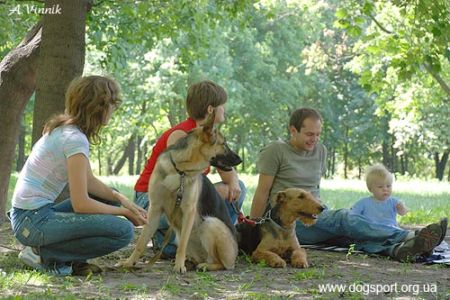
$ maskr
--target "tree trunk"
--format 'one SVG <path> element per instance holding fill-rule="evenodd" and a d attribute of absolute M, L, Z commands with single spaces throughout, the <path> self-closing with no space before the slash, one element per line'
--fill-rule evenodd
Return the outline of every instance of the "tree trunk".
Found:
<path fill-rule="evenodd" d="M 331 178 L 334 176 L 335 168 L 335 148 L 329 148 L 328 150 L 327 159 L 327 163 L 326 178 Z"/>
<path fill-rule="evenodd" d="M 331 175 L 334 177 L 336 170 L 336 148 L 333 148 L 332 155 L 332 162 Z"/>
<path fill-rule="evenodd" d="M 447 181 L 450 182 L 450 165 L 448 169 L 448 174 Z"/>
<path fill-rule="evenodd" d="M 241 149 L 241 156 L 242 160 L 241 171 L 244 172 L 246 171 L 246 161 L 245 150 L 245 146 L 242 146 Z"/>
<path fill-rule="evenodd" d="M 405 155 L 402 154 L 400 157 L 400 173 L 403 175 L 405 175 L 405 166 L 406 168 L 405 159 Z"/>
<path fill-rule="evenodd" d="M 358 179 L 360 180 L 362 176 L 362 160 L 360 156 L 358 159 Z"/>
<path fill-rule="evenodd" d="M 344 152 L 343 156 L 344 160 L 344 178 L 347 179 L 348 179 L 347 169 L 348 165 L 348 136 L 349 130 L 346 126 L 345 131 L 345 135 L 344 148 Z"/>
<path fill-rule="evenodd" d="M 138 136 L 137 141 L 136 139 L 137 153 L 137 158 L 136 162 L 135 173 L 134 175 L 139 175 L 141 171 L 141 169 L 143 162 L 143 157 L 145 154 L 144 149 L 142 149 L 140 148 L 144 146 L 141 146 L 143 138 L 142 136 Z"/>
<path fill-rule="evenodd" d="M 439 158 L 439 153 L 437 152 L 434 153 L 435 166 L 436 172 L 436 178 L 440 180 L 438 181 L 442 181 L 443 179 L 444 174 L 447 162 L 449 157 L 450 151 L 447 151 L 443 153 L 442 158 Z"/>
<path fill-rule="evenodd" d="M 0 114 L 2 117 L 0 124 L 0 186 L 0 223 L 5 220 L 5 215 L 9 182 L 18 137 L 23 113 L 27 102 L 35 90 L 37 63 L 41 40 L 41 30 L 42 24 L 40 22 L 30 30 L 25 38 L 17 47 L 7 54 L 0 64 Z"/>
<path fill-rule="evenodd" d="M 391 161 L 391 167 L 390 171 L 393 173 L 395 173 L 396 172 L 398 168 L 397 167 L 397 159 L 396 152 L 394 147 L 395 143 L 395 137 L 393 134 L 391 137 L 391 148 L 390 146 L 391 154 L 390 153 Z"/>
<path fill-rule="evenodd" d="M 390 147 L 388 142 L 385 139 L 382 144 L 383 160 L 383 165 L 389 170 L 394 171 L 393 166 L 392 158 L 391 155 L 391 151 L 389 151 Z"/>
<path fill-rule="evenodd" d="M 134 173 L 135 152 L 135 144 L 136 140 L 133 135 L 130 140 L 129 146 L 130 146 L 129 150 L 128 163 L 129 168 L 128 169 L 128 175 L 133 175 Z"/>
<path fill-rule="evenodd" d="M 110 156 L 108 156 L 107 159 L 107 171 L 106 169 L 107 174 L 105 175 L 109 176 L 112 175 L 112 160 Z"/>
<path fill-rule="evenodd" d="M 44 14 L 43 20 L 42 43 L 38 65 L 36 83 L 36 97 L 33 118 L 33 122 L 32 145 L 41 137 L 44 124 L 48 118 L 55 114 L 64 112 L 65 106 L 65 92 L 70 81 L 82 74 L 84 66 L 85 48 L 85 25 L 88 0 L 46 0 L 45 8 L 61 7 L 61 14 Z"/>
<path fill-rule="evenodd" d="M 409 171 L 409 157 L 408 153 L 405 152 L 404 157 L 404 174 L 408 173 Z"/>
<path fill-rule="evenodd" d="M 25 143 L 26 129 L 23 123 L 24 122 L 23 113 L 22 115 L 22 120 L 20 125 L 18 141 L 17 149 L 16 166 L 16 172 L 20 172 L 24 165 L 26 160 L 25 153 Z"/>
<path fill-rule="evenodd" d="M 116 166 L 113 168 L 112 173 L 113 175 L 117 175 L 120 171 L 129 157 L 130 157 L 131 152 L 134 152 L 134 144 L 133 146 L 134 140 L 134 135 L 132 135 L 129 139 L 125 149 L 121 157 L 117 162 Z"/>

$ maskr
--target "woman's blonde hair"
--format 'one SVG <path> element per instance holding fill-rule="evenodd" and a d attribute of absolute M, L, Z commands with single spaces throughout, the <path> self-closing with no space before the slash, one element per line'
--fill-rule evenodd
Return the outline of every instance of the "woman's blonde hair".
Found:
<path fill-rule="evenodd" d="M 83 76 L 74 79 L 70 84 L 65 95 L 65 113 L 53 117 L 46 122 L 43 133 L 51 133 L 53 129 L 63 125 L 75 125 L 85 134 L 90 142 L 95 144 L 100 142 L 100 138 L 99 134 L 100 128 L 104 125 L 110 109 L 110 104 L 117 108 L 121 102 L 119 84 L 113 79 L 101 76 Z"/>

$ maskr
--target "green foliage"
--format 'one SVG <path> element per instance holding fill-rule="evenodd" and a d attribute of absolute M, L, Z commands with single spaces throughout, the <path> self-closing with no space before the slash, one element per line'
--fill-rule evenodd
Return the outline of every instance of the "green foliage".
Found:
<path fill-rule="evenodd" d="M 35 1 L 25 1 L 9 0 L 4 3 L 0 3 L 0 22 L 2 29 L 0 32 L 0 53 L 0 57 L 3 58 L 8 52 L 19 44 L 25 36 L 26 32 L 38 21 L 39 15 L 35 13 L 28 13 L 28 10 L 32 7 L 43 7 L 43 4 Z"/>
<path fill-rule="evenodd" d="M 347 65 L 348 69 L 360 76 L 360 84 L 367 90 L 376 94 L 375 102 L 378 107 L 377 116 L 390 116 L 388 131 L 393 137 L 393 146 L 397 156 L 410 156 L 415 160 L 423 160 L 418 153 L 429 152 L 444 153 L 450 148 L 449 135 L 441 130 L 448 132 L 448 122 L 442 125 L 442 120 L 447 120 L 450 95 L 448 87 L 449 75 L 448 43 L 450 28 L 448 17 L 449 6 L 448 1 L 423 0 L 419 1 L 394 1 L 390 2 L 373 0 L 357 1 L 349 0 L 341 3 L 336 13 L 337 20 L 334 25 L 345 30 L 352 36 L 359 39 L 354 45 L 354 57 Z M 418 168 L 409 171 L 414 174 L 421 173 Z"/>
<path fill-rule="evenodd" d="M 140 173 L 155 142 L 162 132 L 186 117 L 185 102 L 187 88 L 192 82 L 210 78 L 226 88 L 229 97 L 226 108 L 228 122 L 222 127 L 231 147 L 244 159 L 239 171 L 256 173 L 255 164 L 259 150 L 270 141 L 287 138 L 287 124 L 290 112 L 302 105 L 318 108 L 324 118 L 322 139 L 329 151 L 327 176 L 360 177 L 363 169 L 371 163 L 382 162 L 398 174 L 431 178 L 437 170 L 433 157 L 450 150 L 448 96 L 437 78 L 448 84 L 450 77 L 448 41 L 448 2 L 441 0 L 399 1 L 357 0 L 335 1 L 187 1 L 95 1 L 87 20 L 87 48 L 85 73 L 109 74 L 121 82 L 124 102 L 102 134 L 103 143 L 91 148 L 91 162 L 95 173 L 103 175 Z M 0 55 L 4 55 L 21 40 L 25 33 L 38 19 L 38 14 L 0 15 L 1 33 Z M 30 151 L 29 136 L 32 124 L 32 101 L 25 112 L 26 154 Z M 1 6 L 7 10 L 19 5 L 43 5 L 34 1 L 11 1 Z"/>

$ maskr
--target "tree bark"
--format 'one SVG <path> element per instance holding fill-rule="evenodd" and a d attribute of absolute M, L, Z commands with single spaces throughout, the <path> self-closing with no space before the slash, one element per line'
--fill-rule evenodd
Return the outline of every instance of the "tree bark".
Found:
<path fill-rule="evenodd" d="M 336 170 L 336 148 L 333 148 L 332 155 L 332 161 L 331 176 L 334 177 Z"/>
<path fill-rule="evenodd" d="M 128 158 L 129 159 L 131 155 L 131 153 L 135 151 L 134 146 L 135 139 L 133 134 L 129 139 L 125 149 L 121 157 L 118 161 L 115 167 L 113 168 L 112 173 L 113 175 L 117 175 L 120 171 L 124 165 Z"/>
<path fill-rule="evenodd" d="M 16 168 L 16 172 L 20 172 L 24 165 L 26 160 L 25 153 L 25 147 L 26 141 L 25 143 L 26 130 L 25 125 L 22 123 L 24 122 L 23 117 L 24 116 L 22 113 L 22 119 L 19 130 L 18 144 L 17 147 Z"/>
<path fill-rule="evenodd" d="M 141 169 L 143 162 L 143 158 L 145 151 L 146 146 L 142 146 L 145 149 L 141 149 L 142 140 L 143 140 L 143 136 L 138 136 L 136 141 L 137 153 L 137 158 L 135 170 L 135 174 L 133 175 L 139 175 L 141 171 Z"/>
<path fill-rule="evenodd" d="M 361 157 L 358 157 L 357 161 L 358 165 L 358 179 L 360 180 L 362 176 L 362 161 Z"/>
<path fill-rule="evenodd" d="M 443 179 L 446 166 L 447 162 L 449 157 L 450 151 L 447 151 L 442 154 L 442 158 L 439 158 L 439 153 L 437 152 L 434 153 L 435 166 L 436 172 L 436 178 L 440 181 L 444 180 Z"/>
<path fill-rule="evenodd" d="M 2 122 L 0 122 L 0 193 L 0 223 L 5 220 L 5 215 L 9 182 L 13 161 L 23 113 L 27 102 L 35 90 L 36 80 L 37 64 L 41 40 L 41 33 L 42 23 L 40 22 L 30 30 L 24 40 L 4 58 L 0 64 L 0 114 L 2 117 Z"/>
<path fill-rule="evenodd" d="M 41 137 L 42 133 L 43 127 L 47 119 L 53 115 L 64 112 L 65 106 L 65 92 L 70 81 L 76 77 L 81 75 L 84 67 L 85 47 L 85 28 L 88 0 L 47 0 L 45 6 L 49 8 L 59 6 L 61 9 L 61 14 L 44 14 L 43 20 L 42 43 L 37 71 L 36 86 L 36 97 L 33 118 L 33 122 L 32 145 Z"/>
<path fill-rule="evenodd" d="M 344 150 L 343 156 L 344 162 L 344 179 L 348 179 L 347 169 L 348 167 L 348 157 L 349 153 L 348 148 L 348 137 L 349 131 L 348 127 L 345 127 L 345 133 Z"/>
<path fill-rule="evenodd" d="M 136 140 L 134 136 L 135 135 L 133 135 L 130 140 L 129 146 L 128 167 L 128 175 L 133 175 L 134 173 L 135 152 L 136 144 Z"/>

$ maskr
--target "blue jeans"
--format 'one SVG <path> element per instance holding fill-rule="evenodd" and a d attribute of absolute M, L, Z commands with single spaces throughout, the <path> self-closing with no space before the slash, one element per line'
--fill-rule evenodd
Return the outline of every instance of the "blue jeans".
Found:
<path fill-rule="evenodd" d="M 103 214 L 84 214 L 74 213 L 70 200 L 70 198 L 58 204 L 49 204 L 34 210 L 26 210 L 15 208 L 11 209 L 11 223 L 15 237 L 24 245 L 37 248 L 43 264 L 49 265 L 57 263 L 84 262 L 89 259 L 105 255 L 124 247 L 132 241 L 134 232 L 132 223 L 125 218 Z"/>
<path fill-rule="evenodd" d="M 160 221 L 159 226 L 154 236 L 153 241 L 155 247 L 158 248 L 163 244 L 164 236 L 169 227 L 169 225 L 165 214 L 162 214 Z M 148 193 L 140 192 L 136 192 L 134 200 L 136 204 L 145 209 L 148 210 L 149 204 L 149 200 Z M 177 245 L 175 241 L 176 236 L 173 233 L 170 238 L 169 242 L 162 253 L 169 257 L 174 257 L 176 253 Z M 240 211 L 246 196 L 246 188 L 243 182 L 239 179 L 239 184 L 241 189 L 241 193 L 239 199 L 235 203 Z M 224 200 L 233 225 L 237 222 L 237 215 L 229 201 Z"/>
<path fill-rule="evenodd" d="M 341 237 L 346 237 L 355 241 L 355 249 L 370 253 L 379 253 L 392 256 L 394 248 L 406 238 L 408 231 L 398 228 L 372 222 L 362 215 L 352 214 L 349 209 L 327 210 L 321 213 L 318 217 L 316 224 L 308 227 L 299 221 L 296 224 L 296 233 L 300 243 L 307 244 L 314 244 Z"/>

